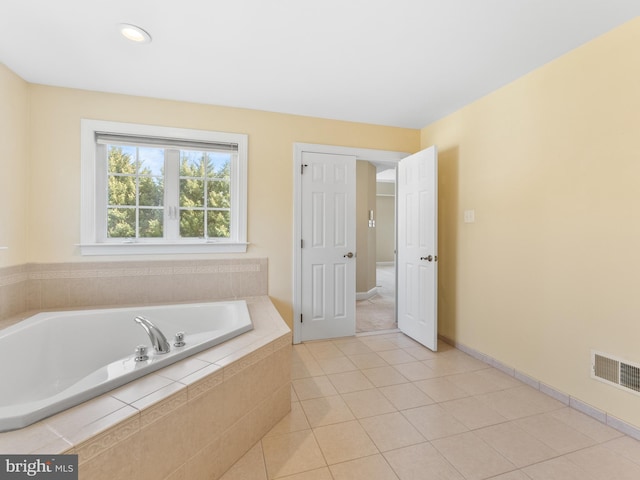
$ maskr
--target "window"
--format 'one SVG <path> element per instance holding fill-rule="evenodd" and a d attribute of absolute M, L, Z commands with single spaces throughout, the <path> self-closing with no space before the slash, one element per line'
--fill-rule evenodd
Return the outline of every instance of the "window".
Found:
<path fill-rule="evenodd" d="M 247 135 L 87 120 L 82 120 L 82 213 L 81 250 L 84 255 L 109 254 L 202 252 L 246 252 L 246 191 Z"/>

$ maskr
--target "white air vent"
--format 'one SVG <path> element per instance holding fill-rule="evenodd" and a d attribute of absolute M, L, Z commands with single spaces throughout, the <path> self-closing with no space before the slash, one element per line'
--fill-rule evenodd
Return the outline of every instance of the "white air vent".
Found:
<path fill-rule="evenodd" d="M 592 350 L 592 372 L 591 376 L 596 379 L 634 393 L 640 394 L 640 366 L 613 356 Z"/>

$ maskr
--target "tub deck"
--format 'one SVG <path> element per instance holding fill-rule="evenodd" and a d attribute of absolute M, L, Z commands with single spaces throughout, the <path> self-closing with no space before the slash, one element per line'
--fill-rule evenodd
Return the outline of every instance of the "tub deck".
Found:
<path fill-rule="evenodd" d="M 208 349 L 253 329 L 245 300 L 235 300 L 154 306 L 43 312 L 4 330 L 0 330 L 0 352 L 3 359 L 19 359 L 18 363 L 7 361 L 0 363 L 0 377 L 5 384 L 15 386 L 0 397 L 0 432 L 19 429 L 117 388 L 145 375 Z M 149 339 L 145 331 L 131 320 L 138 315 L 152 319 L 155 325 L 172 340 L 172 334 L 181 331 L 185 333 L 183 346 L 172 346 L 166 354 L 156 354 L 151 347 L 146 361 L 135 362 L 135 349 L 137 345 L 149 345 Z"/>
<path fill-rule="evenodd" d="M 267 296 L 246 298 L 254 329 L 235 338 L 166 367 L 93 399 L 19 430 L 0 433 L 0 452 L 7 454 L 48 454 L 69 453 L 78 454 L 80 478 L 92 479 L 109 478 L 114 479 L 143 478 L 168 479 L 183 473 L 188 478 L 218 478 L 278 421 L 290 410 L 290 376 L 291 332 Z"/>

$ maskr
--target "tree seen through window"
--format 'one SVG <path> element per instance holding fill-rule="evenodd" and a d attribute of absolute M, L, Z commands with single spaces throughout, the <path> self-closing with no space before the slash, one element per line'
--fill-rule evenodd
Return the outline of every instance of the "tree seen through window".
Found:
<path fill-rule="evenodd" d="M 230 238 L 230 154 L 224 152 L 180 151 L 180 206 L 180 237 Z"/>
<path fill-rule="evenodd" d="M 107 237 L 112 238 L 148 238 L 163 237 L 165 208 L 164 162 L 165 150 L 161 148 L 124 145 L 108 145 L 108 186 Z M 227 152 L 181 150 L 179 157 L 179 235 L 183 238 L 229 238 L 231 234 L 230 170 L 231 154 Z"/>
<path fill-rule="evenodd" d="M 108 237 L 123 238 L 150 238 L 163 236 L 164 194 L 164 185 L 163 168 L 157 166 L 157 157 L 162 154 L 162 149 L 131 146 L 116 146 L 110 145 L 108 160 L 108 192 L 107 233 Z"/>

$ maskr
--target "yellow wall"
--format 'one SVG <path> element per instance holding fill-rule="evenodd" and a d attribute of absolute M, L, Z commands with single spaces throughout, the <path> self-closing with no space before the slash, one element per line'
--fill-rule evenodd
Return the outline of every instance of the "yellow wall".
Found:
<path fill-rule="evenodd" d="M 6 242 L 11 249 L 0 252 L 0 267 L 28 262 L 109 261 L 114 257 L 82 257 L 78 254 L 80 205 L 80 118 L 86 118 L 245 133 L 249 134 L 249 256 L 269 258 L 269 293 L 281 314 L 291 324 L 292 310 L 292 146 L 295 141 L 412 152 L 436 143 L 440 151 L 439 320 L 442 333 L 633 424 L 640 426 L 639 397 L 589 379 L 589 354 L 591 347 L 640 363 L 640 187 L 640 56 L 640 21 L 635 20 L 578 49 L 436 123 L 418 131 L 245 110 L 27 84 L 0 65 L 0 245 Z M 461 215 L 466 208 L 476 210 L 476 223 L 464 224 Z"/>
<path fill-rule="evenodd" d="M 395 183 L 377 182 L 376 210 L 375 214 L 376 228 L 376 262 L 395 262 Z"/>
<path fill-rule="evenodd" d="M 18 265 L 27 262 L 26 233 L 27 229 L 28 193 L 28 107 L 29 101 L 28 84 L 0 63 L 0 206 L 0 247 L 9 247 L 0 251 L 0 267 Z"/>
<path fill-rule="evenodd" d="M 359 219 L 366 228 L 368 252 L 368 256 L 367 286 L 369 291 L 376 287 L 376 256 L 377 246 L 376 229 L 373 227 L 369 228 L 369 211 L 373 211 L 373 217 L 375 220 L 376 210 L 376 167 L 369 163 L 368 174 L 367 206 L 364 219 Z"/>
<path fill-rule="evenodd" d="M 640 426 L 640 397 L 590 379 L 590 350 L 594 348 L 640 364 L 640 55 L 640 20 L 634 20 L 566 55 L 422 130 L 421 148 L 437 143 L 439 149 L 440 191 L 440 287 L 440 332 L 634 425 Z M 475 208 L 476 223 L 463 223 L 463 211 Z"/>
<path fill-rule="evenodd" d="M 364 294 L 375 288 L 376 284 L 376 244 L 375 229 L 369 227 L 368 216 L 371 209 L 375 210 L 376 167 L 367 161 L 356 161 L 356 168 L 357 183 L 356 192 L 356 286 L 356 292 Z"/>
<path fill-rule="evenodd" d="M 376 198 L 376 262 L 394 262 L 396 257 L 394 252 L 396 247 L 396 201 L 395 196 L 389 195 L 379 194 Z M 382 185 L 389 185 L 394 186 L 394 183 L 383 183 Z M 382 184 L 378 183 L 378 187 Z"/>
<path fill-rule="evenodd" d="M 292 317 L 293 161 L 293 142 L 315 143 L 399 151 L 416 151 L 419 146 L 419 130 L 376 126 L 240 109 L 101 93 L 36 85 L 29 85 L 30 100 L 29 125 L 32 164 L 29 172 L 31 195 L 28 248 L 30 262 L 109 261 L 116 257 L 81 257 L 75 244 L 79 243 L 80 222 L 80 119 L 84 118 L 232 132 L 249 134 L 249 160 L 248 239 L 251 243 L 247 255 L 269 258 L 269 293 L 280 312 L 290 325 Z M 187 258 L 143 256 L 138 259 L 169 258 Z M 116 258 L 134 261 L 134 256 Z"/>

